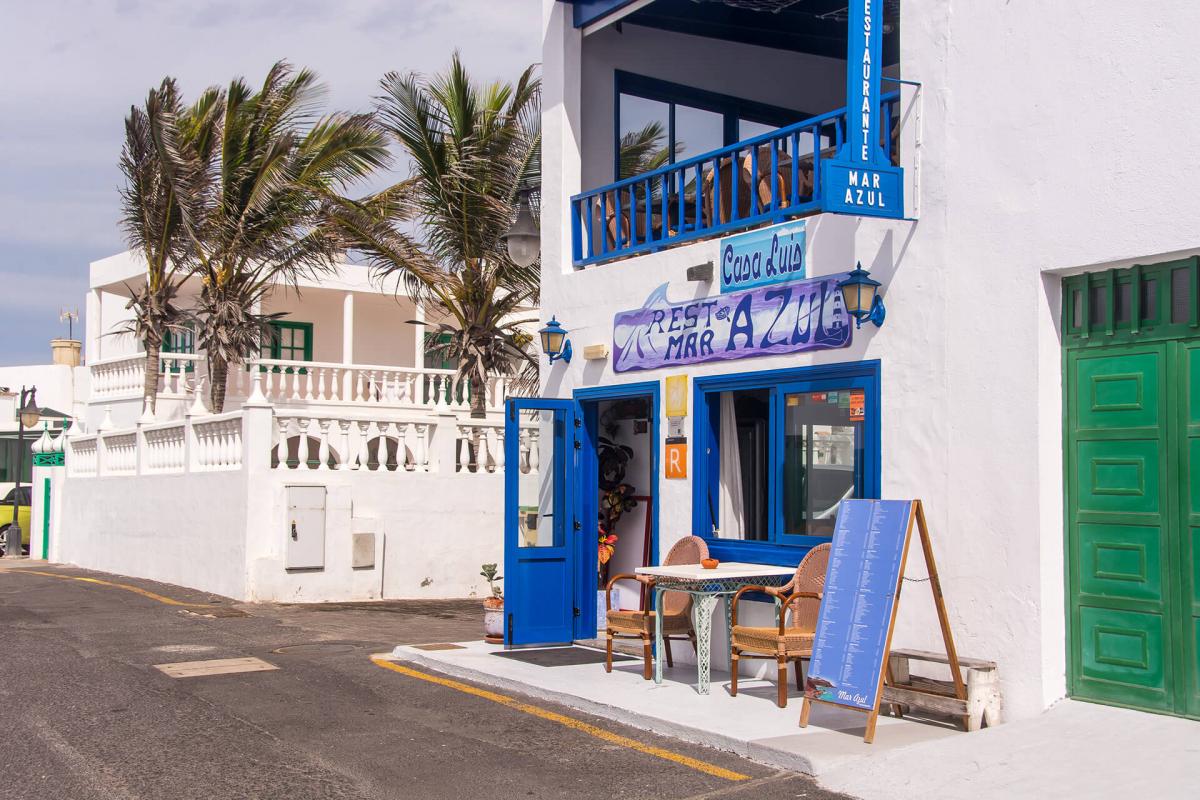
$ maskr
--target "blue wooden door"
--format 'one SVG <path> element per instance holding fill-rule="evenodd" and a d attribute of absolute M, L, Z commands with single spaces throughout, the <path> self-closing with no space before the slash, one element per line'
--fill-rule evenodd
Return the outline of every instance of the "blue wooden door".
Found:
<path fill-rule="evenodd" d="M 505 461 L 505 642 L 507 646 L 564 643 L 573 639 L 573 622 L 576 614 L 574 532 L 579 528 L 578 495 L 575 488 L 578 459 L 578 417 L 574 401 L 532 398 L 509 400 L 506 408 Z"/>

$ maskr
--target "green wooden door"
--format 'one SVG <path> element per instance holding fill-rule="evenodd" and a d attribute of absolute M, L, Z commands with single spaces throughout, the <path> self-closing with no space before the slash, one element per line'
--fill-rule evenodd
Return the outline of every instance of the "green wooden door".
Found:
<path fill-rule="evenodd" d="M 1178 684 L 1182 714 L 1200 718 L 1200 341 L 1173 343 L 1178 379 L 1176 383 L 1176 401 L 1180 409 L 1177 439 L 1179 444 L 1174 473 L 1179 476 L 1177 540 L 1176 549 L 1180 566 L 1177 590 L 1177 602 L 1180 609 L 1177 631 L 1181 645 L 1179 654 L 1181 678 Z"/>
<path fill-rule="evenodd" d="M 1200 547 L 1200 342 L 1165 342 L 1070 349 L 1066 356 L 1067 387 L 1066 442 L 1068 552 L 1071 637 L 1070 690 L 1075 697 L 1178 714 L 1200 715 L 1200 681 L 1197 658 L 1200 629 L 1200 565 L 1195 556 Z"/>

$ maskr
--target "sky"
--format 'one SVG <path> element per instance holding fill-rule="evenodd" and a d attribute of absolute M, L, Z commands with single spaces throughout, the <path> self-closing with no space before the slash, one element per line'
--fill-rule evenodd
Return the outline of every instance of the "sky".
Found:
<path fill-rule="evenodd" d="M 283 59 L 316 70 L 329 88 L 328 110 L 368 110 L 380 79 L 388 71 L 432 73 L 445 67 L 456 48 L 475 77 L 511 80 L 540 56 L 540 0 L 203 0 L 185 3 L 174 0 L 0 0 L 0 187 L 0 366 L 49 363 L 49 339 L 68 333 L 58 314 L 63 307 L 80 310 L 76 339 L 82 330 L 88 263 L 126 249 L 118 226 L 121 177 L 118 167 L 125 114 L 168 74 L 174 76 L 189 99 L 211 84 L 223 85 L 238 75 L 257 85 L 273 62 Z"/>

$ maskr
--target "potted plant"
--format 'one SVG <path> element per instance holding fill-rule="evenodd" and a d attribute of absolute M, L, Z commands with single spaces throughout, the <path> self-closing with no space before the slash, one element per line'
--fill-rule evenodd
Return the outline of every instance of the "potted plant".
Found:
<path fill-rule="evenodd" d="M 498 567 L 496 563 L 482 564 L 480 575 L 488 581 L 490 595 L 483 600 L 484 612 L 484 623 L 485 641 L 496 644 L 503 644 L 504 636 L 503 610 L 504 606 L 502 588 L 497 584 L 503 577 L 497 574 Z"/>

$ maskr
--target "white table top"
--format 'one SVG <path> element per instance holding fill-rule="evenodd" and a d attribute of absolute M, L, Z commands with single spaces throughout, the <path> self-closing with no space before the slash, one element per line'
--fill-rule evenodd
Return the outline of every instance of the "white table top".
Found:
<path fill-rule="evenodd" d="M 795 572 L 795 568 L 782 567 L 770 565 L 738 562 L 720 562 L 715 569 L 705 569 L 699 564 L 647 567 L 637 567 L 635 573 L 642 575 L 667 577 L 679 579 L 704 580 L 734 578 L 750 578 L 768 576 L 792 576 Z"/>

